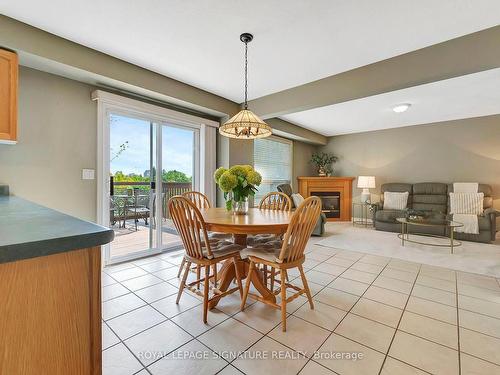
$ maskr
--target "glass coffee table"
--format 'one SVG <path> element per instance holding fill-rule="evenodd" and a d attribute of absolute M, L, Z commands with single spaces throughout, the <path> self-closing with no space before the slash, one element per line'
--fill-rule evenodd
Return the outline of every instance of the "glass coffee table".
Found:
<path fill-rule="evenodd" d="M 454 248 L 462 245 L 461 241 L 455 240 L 454 237 L 454 229 L 458 227 L 463 227 L 462 223 L 449 220 L 416 219 L 400 218 L 395 219 L 401 224 L 401 233 L 397 235 L 402 241 L 402 246 L 405 246 L 405 242 L 413 243 L 430 246 L 447 247 L 451 249 L 451 254 L 453 254 Z M 411 235 L 416 235 L 424 237 L 435 238 L 439 238 L 449 240 L 449 244 L 438 244 L 429 242 L 417 241 L 413 239 L 410 239 L 410 234 L 408 231 L 408 226 L 425 227 L 431 227 L 442 228 L 445 233 L 449 233 L 449 236 L 438 235 L 414 232 L 412 231 Z"/>

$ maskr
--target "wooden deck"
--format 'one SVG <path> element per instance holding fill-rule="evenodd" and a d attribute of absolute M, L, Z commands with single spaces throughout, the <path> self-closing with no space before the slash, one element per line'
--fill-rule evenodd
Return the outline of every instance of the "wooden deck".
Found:
<path fill-rule="evenodd" d="M 135 231 L 132 221 L 129 221 L 126 228 L 119 228 L 116 226 L 111 227 L 115 232 L 115 238 L 111 245 L 110 251 L 111 253 L 111 257 L 123 256 L 143 250 L 146 250 L 150 248 L 149 227 L 142 224 L 138 226 L 137 231 Z M 163 246 L 167 248 L 178 246 L 182 244 L 180 236 L 163 231 L 162 238 Z M 153 236 L 155 236 L 156 232 L 153 232 Z M 167 226 L 171 226 L 168 223 Z"/>

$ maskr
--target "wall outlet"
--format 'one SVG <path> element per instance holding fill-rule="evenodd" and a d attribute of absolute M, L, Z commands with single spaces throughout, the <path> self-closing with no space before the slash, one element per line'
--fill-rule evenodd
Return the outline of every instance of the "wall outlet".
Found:
<path fill-rule="evenodd" d="M 94 180 L 95 178 L 95 170 L 93 169 L 82 169 L 82 179 L 85 180 Z"/>

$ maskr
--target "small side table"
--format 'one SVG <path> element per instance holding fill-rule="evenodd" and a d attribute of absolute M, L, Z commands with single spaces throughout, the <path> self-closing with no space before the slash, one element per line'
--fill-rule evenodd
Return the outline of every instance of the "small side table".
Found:
<path fill-rule="evenodd" d="M 352 205 L 352 222 L 353 226 L 359 225 L 360 226 L 368 227 L 370 224 L 368 219 L 368 215 L 370 204 L 371 203 L 357 202 L 353 202 Z M 357 207 L 360 214 L 360 216 L 356 218 L 356 209 Z"/>

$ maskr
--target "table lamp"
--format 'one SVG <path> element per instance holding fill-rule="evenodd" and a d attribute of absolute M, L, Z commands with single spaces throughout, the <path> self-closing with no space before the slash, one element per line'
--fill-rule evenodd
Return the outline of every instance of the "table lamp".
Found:
<path fill-rule="evenodd" d="M 371 201 L 371 196 L 369 190 L 371 188 L 375 188 L 375 177 L 373 176 L 358 176 L 358 178 L 357 187 L 363 189 L 361 196 L 361 202 L 363 203 L 367 203 Z"/>

